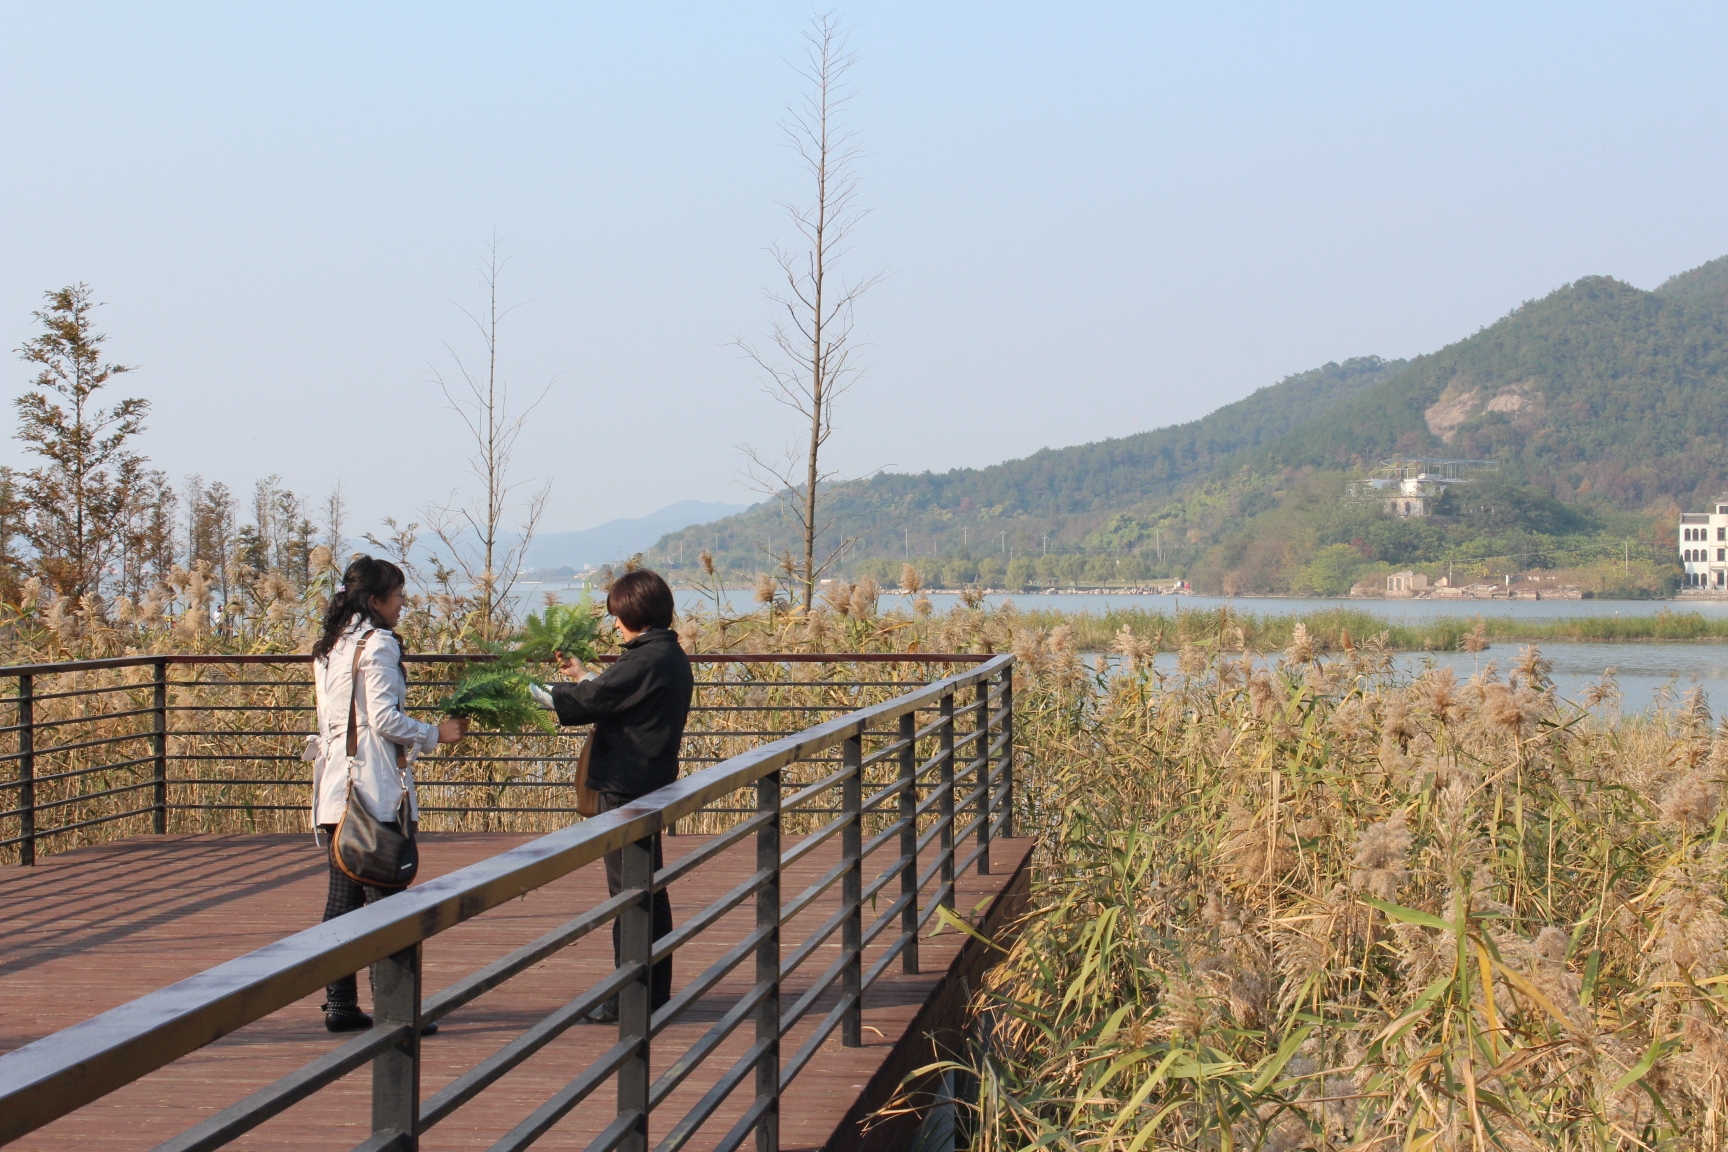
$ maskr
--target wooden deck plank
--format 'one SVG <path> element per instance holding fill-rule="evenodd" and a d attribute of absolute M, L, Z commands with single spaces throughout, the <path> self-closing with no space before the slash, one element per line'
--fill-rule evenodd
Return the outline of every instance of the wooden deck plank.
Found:
<path fill-rule="evenodd" d="M 34 867 L 0 871 L 0 1052 L 10 1049 L 314 924 L 323 910 L 326 879 L 324 856 L 307 835 L 137 837 L 45 858 Z M 317 994 L 253 1024 L 17 1142 L 17 1149 L 146 1149 L 342 1042 L 323 1030 Z M 905 976 L 896 961 L 866 996 L 864 1047 L 849 1050 L 830 1037 L 782 1101 L 782 1148 L 822 1148 L 930 997 L 965 939 L 950 929 L 921 942 L 922 975 Z M 602 930 L 451 1015 L 423 1046 L 423 1099 L 611 970 L 610 935 Z M 424 985 L 429 995 L 604 898 L 604 876 L 596 864 L 435 937 L 426 945 Z M 427 1149 L 484 1149 L 616 1042 L 615 1028 L 578 1025 L 426 1135 Z M 363 1069 L 262 1126 L 235 1146 L 249 1148 L 352 1147 L 368 1132 L 370 1072 Z M 703 1033 L 747 987 L 754 968 L 748 960 L 656 1040 L 653 1063 L 657 1073 Z M 672 886 L 678 923 L 740 882 L 754 869 L 754 842 L 746 841 Z M 535 838 L 525 833 L 430 833 L 422 837 L 423 877 L 439 876 Z M 754 928 L 752 899 L 677 953 L 675 991 Z M 654 1114 L 654 1139 L 668 1130 L 751 1042 L 748 1022 Z M 1029 854 L 1030 841 L 1010 839 L 994 845 L 995 876 L 961 876 L 956 904 L 962 912 L 979 914 Z M 613 1090 L 607 1085 L 543 1138 L 538 1148 L 583 1148 L 613 1115 Z M 815 851 L 784 874 L 782 896 L 788 900 L 836 862 L 837 841 Z M 783 930 L 783 955 L 838 908 L 838 884 Z M 785 983 L 784 1008 L 839 956 L 838 933 Z M 749 1102 L 742 1092 L 709 1122 L 691 1148 L 715 1142 Z M 781 1044 L 787 1060 L 836 999 L 829 992 Z M 668 837 L 668 862 L 703 845 L 702 837 Z M 866 863 L 866 882 L 893 859 L 889 846 Z M 868 950 L 865 969 L 895 935 L 891 928 Z M 886 909 L 899 885 L 891 882 L 876 907 Z"/>

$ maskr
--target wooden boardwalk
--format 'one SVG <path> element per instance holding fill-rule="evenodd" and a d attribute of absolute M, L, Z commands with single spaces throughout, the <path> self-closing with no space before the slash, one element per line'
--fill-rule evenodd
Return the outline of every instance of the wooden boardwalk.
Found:
<path fill-rule="evenodd" d="M 80 849 L 0 872 L 0 1051 L 6 1051 L 313 924 L 323 911 L 327 866 L 309 835 L 141 837 Z M 856 1148 L 855 1118 L 884 1100 L 912 1060 L 929 1059 L 931 1016 L 958 1003 L 961 966 L 977 964 L 981 948 L 954 930 L 921 941 L 921 975 L 906 976 L 896 960 L 865 996 L 863 1048 L 847 1049 L 833 1034 L 781 1101 L 783 1149 Z M 343 1041 L 323 1030 L 317 995 L 256 1022 L 17 1142 L 18 1149 L 147 1149 Z M 604 975 L 611 967 L 610 935 L 602 930 L 451 1015 L 424 1044 L 422 1100 Z M 596 864 L 430 939 L 423 954 L 427 996 L 605 898 L 604 875 Z M 423 1137 L 427 1149 L 485 1149 L 616 1041 L 616 1028 L 580 1024 Z M 243 1137 L 236 1148 L 349 1148 L 369 1131 L 370 1077 L 364 1068 Z M 974 921 L 1006 912 L 1023 894 L 1030 841 L 1018 838 L 993 844 L 993 875 L 961 877 L 956 907 Z M 733 887 L 753 871 L 755 843 L 750 838 L 672 886 L 674 913 L 680 920 Z M 660 1070 L 718 1019 L 748 985 L 749 961 L 655 1040 L 653 1065 Z M 534 838 L 525 834 L 433 833 L 422 836 L 423 878 L 437 877 Z M 746 1024 L 653 1115 L 650 1141 L 659 1139 L 748 1045 Z M 749 901 L 676 954 L 675 989 L 752 930 L 754 901 Z M 574 1111 L 536 1147 L 581 1149 L 613 1116 L 609 1087 Z M 789 899 L 834 863 L 837 839 L 786 870 L 782 892 Z M 838 884 L 784 930 L 786 953 L 837 908 Z M 838 933 L 784 985 L 785 1006 L 831 963 L 838 950 Z M 749 1101 L 743 1092 L 716 1115 L 688 1147 L 702 1149 L 721 1136 Z M 782 1043 L 788 1057 L 833 1002 L 831 994 Z M 705 842 L 689 836 L 666 839 L 668 863 Z M 886 848 L 866 863 L 866 881 L 874 874 L 893 859 Z M 865 956 L 865 970 L 894 933 L 885 931 Z"/>

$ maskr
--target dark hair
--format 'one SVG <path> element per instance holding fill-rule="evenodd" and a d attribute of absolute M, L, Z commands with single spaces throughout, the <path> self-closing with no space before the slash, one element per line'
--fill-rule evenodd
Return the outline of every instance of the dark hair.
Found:
<path fill-rule="evenodd" d="M 343 575 L 341 585 L 333 597 L 326 612 L 321 636 L 313 646 L 312 654 L 315 659 L 325 658 L 357 614 L 364 614 L 375 628 L 388 627 L 377 615 L 373 607 L 374 600 L 385 598 L 405 585 L 405 576 L 400 568 L 388 561 L 361 555 L 352 560 Z"/>
<path fill-rule="evenodd" d="M 649 569 L 637 569 L 621 575 L 612 585 L 607 594 L 606 610 L 631 632 L 639 632 L 651 627 L 670 628 L 674 614 L 674 600 L 672 591 L 662 577 Z"/>

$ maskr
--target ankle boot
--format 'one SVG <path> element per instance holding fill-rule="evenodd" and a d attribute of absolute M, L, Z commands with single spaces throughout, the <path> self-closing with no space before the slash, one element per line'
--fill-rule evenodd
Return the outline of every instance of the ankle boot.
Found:
<path fill-rule="evenodd" d="M 325 1003 L 324 1007 L 326 1028 L 329 1032 L 338 1033 L 364 1030 L 373 1027 L 373 1020 L 371 1016 L 361 1011 L 356 1004 Z"/>

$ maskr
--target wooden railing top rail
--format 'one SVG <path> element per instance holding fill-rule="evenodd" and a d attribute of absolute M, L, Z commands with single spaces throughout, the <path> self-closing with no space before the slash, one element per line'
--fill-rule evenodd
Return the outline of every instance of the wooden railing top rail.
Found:
<path fill-rule="evenodd" d="M 676 821 L 799 760 L 862 737 L 866 731 L 928 707 L 1012 668 L 1013 656 L 913 655 L 910 659 L 934 662 L 978 662 L 977 666 L 777 740 L 683 778 L 620 809 L 571 826 L 227 962 L 0 1056 L 0 1144 L 15 1139 L 313 992 L 338 977 L 359 970 L 656 833 Z M 154 663 L 163 657 L 131 657 L 78 663 L 85 667 L 117 667 Z M 69 670 L 65 664 L 2 669 L 0 676 Z M 246 662 L 304 660 L 292 657 L 243 657 Z M 191 657 L 181 662 L 221 662 L 222 658 Z"/>

